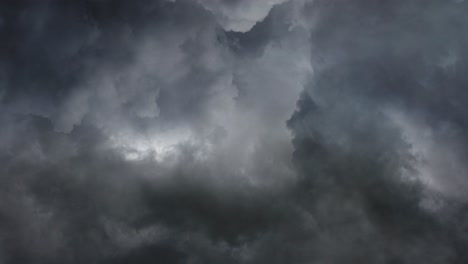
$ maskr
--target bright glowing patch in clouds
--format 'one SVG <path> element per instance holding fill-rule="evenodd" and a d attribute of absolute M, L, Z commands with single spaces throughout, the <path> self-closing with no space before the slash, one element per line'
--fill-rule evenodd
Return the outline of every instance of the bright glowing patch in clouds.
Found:
<path fill-rule="evenodd" d="M 195 144 L 199 143 L 190 131 L 185 129 L 176 129 L 157 133 L 143 134 L 138 132 L 113 135 L 110 138 L 110 142 L 111 146 L 121 152 L 125 159 L 132 161 L 132 160 L 153 159 L 158 162 L 166 161 L 172 157 L 176 157 L 180 151 L 180 147 L 184 144 Z"/>

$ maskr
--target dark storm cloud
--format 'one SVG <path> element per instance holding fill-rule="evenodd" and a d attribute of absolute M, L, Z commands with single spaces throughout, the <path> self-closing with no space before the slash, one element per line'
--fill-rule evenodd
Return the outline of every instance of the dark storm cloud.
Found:
<path fill-rule="evenodd" d="M 200 8 L 189 3 L 176 4 L 165 1 L 146 1 L 133 4 L 123 1 L 50 1 L 38 3 L 4 4 L 4 62 L 12 62 L 5 69 L 7 77 L 3 99 L 7 105 L 12 104 L 15 111 L 37 114 L 53 118 L 57 129 L 61 131 L 69 131 L 93 108 L 99 108 L 95 111 L 105 112 L 108 108 L 124 111 L 129 108 L 142 117 L 157 115 L 157 88 L 165 83 L 156 76 L 150 76 L 143 70 L 136 74 L 124 72 L 138 56 L 138 50 L 147 35 L 155 34 L 162 38 L 161 42 L 168 42 L 173 37 L 175 42 L 190 30 L 190 21 L 196 21 L 195 27 L 201 28 L 210 16 Z M 169 74 L 178 70 L 170 61 L 165 63 Z M 128 92 L 120 91 L 120 86 L 138 86 Z M 110 76 L 109 80 L 100 78 L 94 75 L 106 73 Z M 125 98 L 110 98 L 114 93 Z M 107 86 L 112 88 L 93 88 L 89 86 Z M 171 43 L 178 46 L 184 43 Z M 107 109 L 100 109 L 103 104 Z"/>
<path fill-rule="evenodd" d="M 255 125 L 244 131 L 234 127 L 255 123 L 257 116 L 245 122 L 235 110 L 236 94 L 236 87 L 232 86 L 234 57 L 230 54 L 230 48 L 220 41 L 225 33 L 212 13 L 204 5 L 188 1 L 148 1 L 133 3 L 126 1 L 23 1 L 14 3 L 2 3 L 2 112 L 1 117 L 2 201 L 1 210 L 2 220 L 1 261 L 7 263 L 148 263 L 158 261 L 165 263 L 185 263 L 189 261 L 231 261 L 232 243 L 241 248 L 241 237 L 250 238 L 269 228 L 284 215 L 268 197 L 269 190 L 258 190 L 248 184 L 250 173 L 274 175 L 291 174 L 289 167 L 283 168 L 286 138 L 280 133 L 281 143 L 257 149 L 257 137 Z M 140 140 L 149 133 L 157 133 L 155 147 L 164 160 L 153 159 L 151 148 L 147 153 L 140 149 Z M 256 160 L 268 165 L 276 159 L 280 162 L 270 169 L 255 165 Z M 198 137 L 209 141 L 210 152 L 206 155 Z M 268 160 L 258 160 L 263 151 L 269 151 Z M 227 109 L 218 116 L 210 115 L 220 107 Z M 227 142 L 213 148 L 213 144 L 226 138 Z M 274 177 L 263 181 L 276 184 Z M 136 161 L 130 154 L 142 155 Z M 256 110 L 250 106 L 247 110 L 255 114 Z M 274 126 L 267 123 L 265 129 Z M 239 144 L 241 138 L 247 142 Z"/>
<path fill-rule="evenodd" d="M 423 152 L 430 163 L 436 163 L 439 168 L 431 168 L 437 186 L 447 192 L 463 194 L 466 187 L 466 177 L 460 168 L 466 156 L 465 151 L 457 146 L 466 143 L 466 108 L 462 106 L 466 100 L 464 85 L 466 78 L 464 74 L 466 66 L 466 51 L 464 47 L 467 37 L 462 25 L 467 23 L 464 13 L 467 7 L 465 2 L 443 1 L 430 1 L 423 9 L 417 2 L 376 4 L 372 2 L 360 1 L 356 3 L 340 5 L 344 15 L 336 17 L 334 8 L 315 8 L 321 10 L 323 19 L 315 25 L 317 29 L 311 38 L 317 39 L 313 43 L 316 70 L 321 73 L 315 76 L 312 86 L 317 87 L 308 90 L 318 101 L 324 95 L 340 99 L 360 97 L 366 100 L 360 104 L 363 109 L 391 112 L 394 120 L 402 126 L 402 132 L 415 151 Z M 343 89 L 329 96 L 329 86 Z M 443 156 L 450 156 L 449 160 L 444 160 Z M 456 185 L 464 187 L 457 190 Z M 312 6 L 309 11 L 314 12 Z"/>
<path fill-rule="evenodd" d="M 0 165 L 0 263 L 393 263 L 466 263 L 466 203 L 466 119 L 465 95 L 467 3 L 460 1 L 340 1 L 246 1 L 178 0 L 154 1 L 6 1 L 0 4 Z"/>
<path fill-rule="evenodd" d="M 453 214 L 437 207 L 441 197 L 429 191 L 441 192 L 444 197 L 464 196 L 467 177 L 462 160 L 466 159 L 463 152 L 454 144 L 464 144 L 465 107 L 459 107 L 465 99 L 463 83 L 467 82 L 463 74 L 466 57 L 463 45 L 467 38 L 462 26 L 466 24 L 466 4 L 447 1 L 397 1 L 349 1 L 315 1 L 304 10 L 317 21 L 312 30 L 313 63 L 315 71 L 289 124 L 295 134 L 295 158 L 303 178 L 302 188 L 310 191 L 305 205 L 323 229 L 317 241 L 324 246 L 312 259 L 328 263 L 463 263 L 466 259 L 462 232 L 454 229 L 443 220 L 456 218 Z M 442 155 L 450 155 L 450 160 L 443 160 Z"/>

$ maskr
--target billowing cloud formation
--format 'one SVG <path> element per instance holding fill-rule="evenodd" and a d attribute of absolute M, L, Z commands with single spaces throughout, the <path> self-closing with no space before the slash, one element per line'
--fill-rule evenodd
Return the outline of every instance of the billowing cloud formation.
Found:
<path fill-rule="evenodd" d="M 222 1 L 210 0 L 198 0 L 199 3 L 205 8 L 213 13 L 217 20 L 224 29 L 228 31 L 243 32 L 249 32 L 255 24 L 265 19 L 273 6 L 289 1 L 287 0 L 250 1 L 244 0 L 226 0 Z"/>
<path fill-rule="evenodd" d="M 467 138 L 465 95 L 466 76 L 467 4 L 463 1 L 286 0 L 222 0 L 50 1 L 6 1 L 0 4 L 0 224 L 0 263 L 375 263 L 467 263 L 467 201 L 468 180 L 465 148 Z"/>

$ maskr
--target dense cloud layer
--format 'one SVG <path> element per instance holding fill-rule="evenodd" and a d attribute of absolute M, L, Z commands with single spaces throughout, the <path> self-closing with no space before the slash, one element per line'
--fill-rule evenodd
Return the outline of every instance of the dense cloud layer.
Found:
<path fill-rule="evenodd" d="M 468 242 L 467 177 L 468 109 L 466 105 L 468 21 L 468 2 L 451 0 L 276 0 L 142 0 L 32 1 L 24 0 L 0 2 L 0 263 L 313 263 L 466 263 Z"/>

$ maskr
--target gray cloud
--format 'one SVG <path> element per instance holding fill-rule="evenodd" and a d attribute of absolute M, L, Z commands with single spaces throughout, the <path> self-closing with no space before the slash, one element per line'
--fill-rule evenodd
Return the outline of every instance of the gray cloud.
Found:
<path fill-rule="evenodd" d="M 466 4 L 462 1 L 340 1 L 273 1 L 145 0 L 136 2 L 120 0 L 58 1 L 7 1 L 0 4 L 0 177 L 0 263 L 374 263 L 466 263 L 466 223 L 466 154 L 465 81 Z"/>

